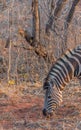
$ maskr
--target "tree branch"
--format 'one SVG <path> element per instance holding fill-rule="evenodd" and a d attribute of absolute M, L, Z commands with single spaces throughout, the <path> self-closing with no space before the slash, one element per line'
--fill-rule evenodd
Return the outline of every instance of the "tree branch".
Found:
<path fill-rule="evenodd" d="M 35 41 L 30 42 L 31 40 L 31 35 L 27 35 L 29 34 L 27 32 L 29 31 L 24 31 L 23 29 L 19 31 L 19 33 L 24 39 L 25 37 L 25 39 L 31 47 L 29 48 L 28 48 L 24 46 L 23 45 L 23 49 L 32 50 L 34 50 L 37 55 L 44 58 L 45 61 L 48 59 L 50 63 L 54 62 L 54 57 L 53 56 L 49 56 L 49 55 L 46 49 L 42 44 L 38 43 Z M 14 46 L 17 47 L 19 46 Z"/>
<path fill-rule="evenodd" d="M 46 27 L 45 31 L 48 36 L 50 34 L 49 30 L 52 29 L 53 21 L 54 23 L 54 17 L 56 19 L 57 16 L 60 10 L 62 9 L 63 3 L 65 0 L 58 0 L 56 4 L 56 6 L 55 10 L 53 5 L 52 7 L 51 11 L 52 10 L 47 23 L 46 26 Z M 54 9 L 54 14 L 53 12 Z M 53 1 L 52 0 L 52 2 L 53 2 Z M 52 3 L 51 4 L 52 6 Z"/>
<path fill-rule="evenodd" d="M 67 17 L 66 16 L 65 28 L 67 29 L 68 28 L 69 24 L 71 21 L 73 17 L 73 16 L 76 6 L 80 0 L 74 0 L 73 2 L 70 10 Z"/>

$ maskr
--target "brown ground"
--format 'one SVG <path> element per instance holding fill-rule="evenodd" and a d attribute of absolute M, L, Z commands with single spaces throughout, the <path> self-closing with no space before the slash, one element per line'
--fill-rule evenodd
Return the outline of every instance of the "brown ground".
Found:
<path fill-rule="evenodd" d="M 4 85 L 4 89 L 3 90 L 2 86 L 2 82 L 0 86 L 1 87 L 0 92 L 0 130 L 81 130 L 81 88 L 78 82 L 75 81 L 75 82 L 70 83 L 65 89 L 63 92 L 63 96 L 64 100 L 62 104 L 56 111 L 54 115 L 51 119 L 47 119 L 42 115 L 43 101 L 43 95 L 39 83 L 34 85 L 30 85 L 27 87 L 26 88 L 26 84 L 19 85 L 17 88 L 17 85 L 15 90 L 15 86 L 8 86 L 5 84 L 3 84 Z"/>

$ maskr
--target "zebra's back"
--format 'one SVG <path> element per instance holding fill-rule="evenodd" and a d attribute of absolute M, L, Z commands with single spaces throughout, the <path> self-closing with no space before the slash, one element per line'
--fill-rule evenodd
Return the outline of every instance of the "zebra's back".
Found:
<path fill-rule="evenodd" d="M 78 47 L 72 50 L 69 50 L 56 61 L 50 70 L 48 76 L 47 75 L 48 79 L 50 79 L 54 80 L 54 81 L 59 88 L 60 86 L 60 89 L 63 89 L 68 82 L 70 82 L 70 80 L 74 77 L 78 77 L 80 75 L 81 71 L 80 67 L 81 65 L 81 48 Z"/>

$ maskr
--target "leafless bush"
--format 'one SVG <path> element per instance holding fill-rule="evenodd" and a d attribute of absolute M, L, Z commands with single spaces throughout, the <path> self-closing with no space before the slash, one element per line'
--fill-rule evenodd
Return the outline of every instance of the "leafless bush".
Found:
<path fill-rule="evenodd" d="M 21 27 L 30 31 L 31 33 L 32 29 L 32 13 L 31 2 L 33 2 L 29 0 L 27 1 L 25 0 L 24 2 L 19 0 L 15 0 L 11 1 L 7 0 L 3 9 L 3 4 L 1 1 L 0 6 L 0 31 L 1 29 L 0 36 L 0 55 L 4 57 L 6 60 L 4 64 L 6 64 L 6 79 L 10 82 L 11 80 L 14 85 L 14 81 L 17 83 L 23 81 L 32 81 L 30 82 L 42 81 L 47 73 L 47 72 L 50 67 L 52 63 L 50 65 L 49 63 L 49 59 L 48 59 L 45 61 L 42 57 L 38 56 L 27 42 L 24 38 L 20 36 L 18 31 Z M 48 6 L 47 2 L 49 3 L 49 1 L 42 1 L 40 3 L 39 1 L 40 17 L 40 27 L 41 25 L 40 34 L 40 40 L 43 45 L 46 49 L 50 57 L 53 57 L 55 61 L 62 53 L 63 44 L 65 39 L 64 34 L 64 26 L 65 20 L 63 19 L 64 15 L 64 13 L 61 18 L 60 16 L 57 20 L 55 25 L 54 26 L 54 31 L 52 27 L 51 35 L 48 38 L 45 33 L 45 28 L 46 22 L 48 18 L 49 14 Z M 80 29 L 81 21 L 81 17 L 80 19 L 81 14 L 78 8 L 78 12 L 76 11 L 72 21 L 67 32 L 67 43 L 66 43 L 68 48 L 73 48 L 75 45 L 80 44 L 81 38 L 80 34 L 81 32 L 81 27 Z M 1 76 L 3 78 L 4 80 L 4 76 Z M 2 73 L 0 73 L 0 75 L 2 75 Z M 65 11 L 67 12 L 66 8 Z"/>

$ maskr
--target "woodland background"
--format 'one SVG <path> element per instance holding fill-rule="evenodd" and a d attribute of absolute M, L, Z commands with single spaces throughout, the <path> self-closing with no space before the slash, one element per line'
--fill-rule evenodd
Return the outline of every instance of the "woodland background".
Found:
<path fill-rule="evenodd" d="M 0 57 L 0 79 L 7 80 L 7 81 L 12 80 L 13 80 L 18 83 L 22 81 L 32 81 L 30 82 L 42 81 L 46 75 L 50 67 L 56 60 L 58 58 L 69 48 L 72 48 L 76 46 L 74 45 L 80 44 L 81 40 L 81 7 L 80 9 L 81 4 L 80 0 L 69 0 L 48 0 L 42 1 L 44 0 L 39 0 L 34 1 L 30 0 L 25 1 L 19 0 L 11 0 L 13 1 L 6 0 L 2 0 L 0 4 Z"/>

